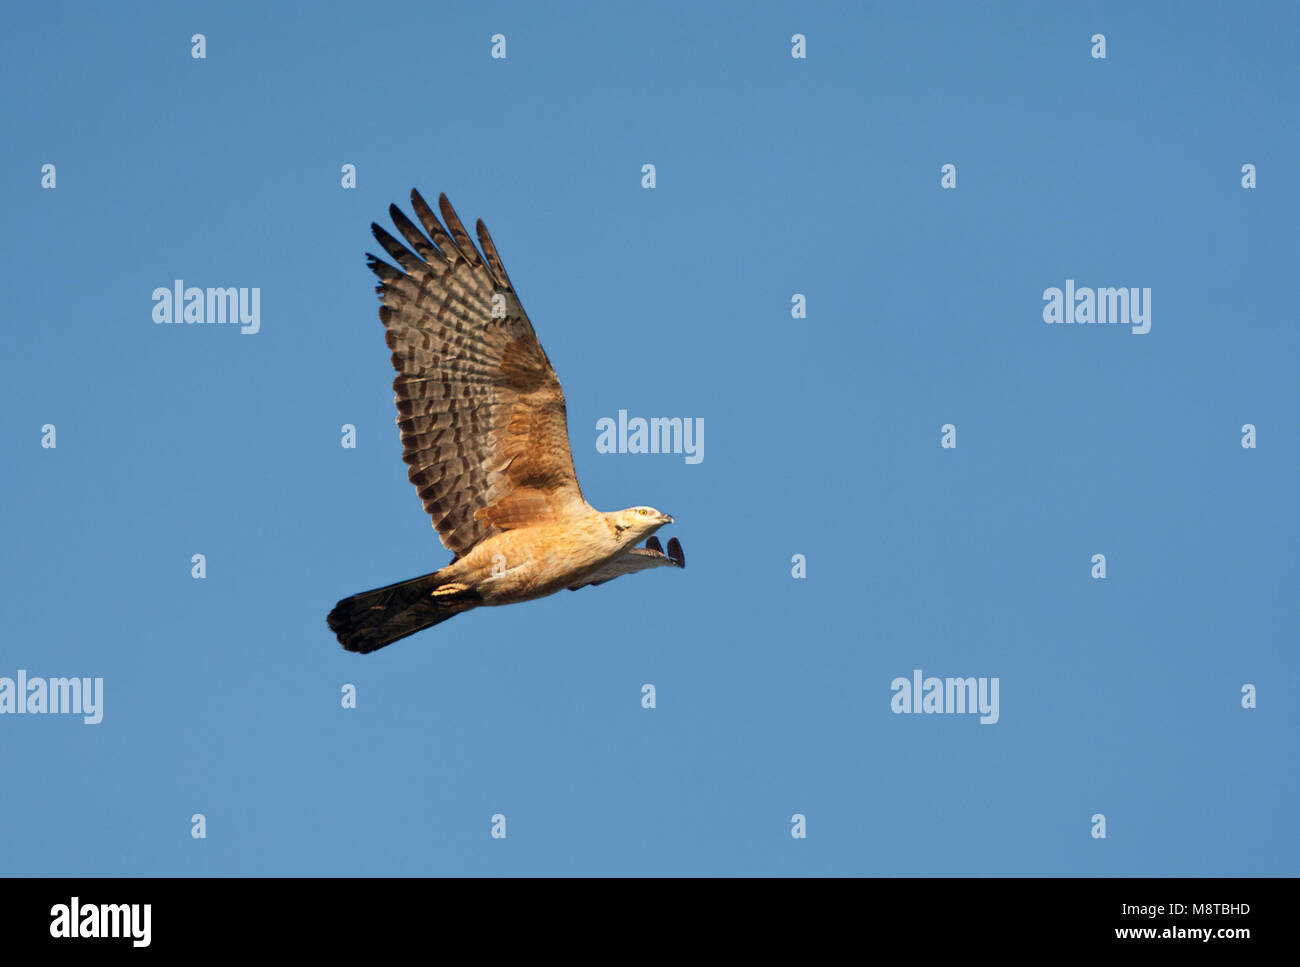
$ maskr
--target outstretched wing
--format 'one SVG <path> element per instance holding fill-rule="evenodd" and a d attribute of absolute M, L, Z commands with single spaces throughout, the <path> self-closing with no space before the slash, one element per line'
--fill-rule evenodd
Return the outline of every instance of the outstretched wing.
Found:
<path fill-rule="evenodd" d="M 669 539 L 667 555 L 665 554 L 658 539 L 652 536 L 648 539 L 644 548 L 636 547 L 631 548 L 609 562 L 589 580 L 583 584 L 570 587 L 569 590 L 574 591 L 586 586 L 597 586 L 623 575 L 637 572 L 645 569 L 664 566 L 685 567 L 684 554 L 677 538 Z"/>
<path fill-rule="evenodd" d="M 476 223 L 482 257 L 444 195 L 438 199 L 446 229 L 418 192 L 412 190 L 411 201 L 423 232 L 396 205 L 390 206 L 391 218 L 410 249 L 374 223 L 372 233 L 398 267 L 369 254 L 368 265 L 379 278 L 380 313 L 397 376 L 393 383 L 407 471 L 443 544 L 458 557 L 494 533 L 549 519 L 563 518 L 586 508 L 574 469 L 567 429 L 565 401 L 561 385 L 515 293 L 483 221 Z"/>

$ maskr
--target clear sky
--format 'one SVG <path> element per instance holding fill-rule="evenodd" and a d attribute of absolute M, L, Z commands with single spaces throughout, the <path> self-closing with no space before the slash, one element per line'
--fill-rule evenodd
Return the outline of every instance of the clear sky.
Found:
<path fill-rule="evenodd" d="M 44 875 L 543 874 L 1239 875 L 1300 873 L 1297 540 L 1296 97 L 1295 4 L 636 3 L 607 4 L 114 4 L 8 5 L 0 19 L 4 358 L 0 394 L 4 625 L 0 677 L 102 677 L 102 722 L 51 714 L 0 714 L 0 874 Z M 415 187 L 486 223 L 566 391 L 575 464 L 587 498 L 601 510 L 648 503 L 674 515 L 689 564 L 509 608 L 478 610 L 366 657 L 343 652 L 324 623 L 338 598 L 433 570 L 449 561 L 405 476 L 368 252 L 369 226 Z M 260 328 L 155 324 L 153 291 L 184 284 L 260 290 Z M 619 414 L 704 421 L 704 456 L 597 453 L 596 421 Z M 894 680 L 929 676 L 998 679 L 998 722 L 967 714 L 894 714 Z M 1150 326 L 1045 324 L 1044 289 L 1150 288 Z"/>

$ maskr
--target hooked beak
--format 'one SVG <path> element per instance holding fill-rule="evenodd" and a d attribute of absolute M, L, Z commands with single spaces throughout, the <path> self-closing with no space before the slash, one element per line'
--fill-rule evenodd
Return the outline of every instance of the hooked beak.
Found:
<path fill-rule="evenodd" d="M 664 522 L 665 524 L 669 524 L 674 523 L 674 519 L 671 515 L 663 514 Z"/>

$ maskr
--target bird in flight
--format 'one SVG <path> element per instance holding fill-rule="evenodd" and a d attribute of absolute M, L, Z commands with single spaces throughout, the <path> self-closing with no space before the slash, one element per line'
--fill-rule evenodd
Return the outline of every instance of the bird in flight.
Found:
<path fill-rule="evenodd" d="M 476 607 L 512 604 L 604 582 L 656 566 L 684 567 L 684 554 L 675 537 L 665 551 L 653 533 L 674 519 L 647 505 L 601 513 L 587 503 L 577 482 L 567 430 L 565 399 L 561 385 L 519 301 L 483 221 L 476 222 L 481 255 L 444 195 L 439 196 L 440 222 L 422 196 L 413 189 L 410 200 L 421 229 L 394 204 L 388 211 L 406 246 L 375 223 L 371 232 L 396 265 L 368 254 L 368 267 L 379 277 L 380 314 L 396 375 L 394 383 L 404 461 L 425 509 L 453 561 L 438 571 L 342 599 L 328 615 L 328 624 L 346 650 L 368 653 Z"/>

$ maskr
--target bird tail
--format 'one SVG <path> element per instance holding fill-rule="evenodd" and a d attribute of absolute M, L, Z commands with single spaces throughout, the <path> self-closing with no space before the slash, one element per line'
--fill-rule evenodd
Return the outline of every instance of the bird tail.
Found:
<path fill-rule="evenodd" d="M 438 624 L 462 612 L 478 606 L 480 599 L 477 593 L 451 585 L 444 586 L 438 571 L 381 588 L 361 593 L 339 601 L 327 618 L 329 626 L 345 649 L 352 652 L 369 653 L 415 633 Z"/>

